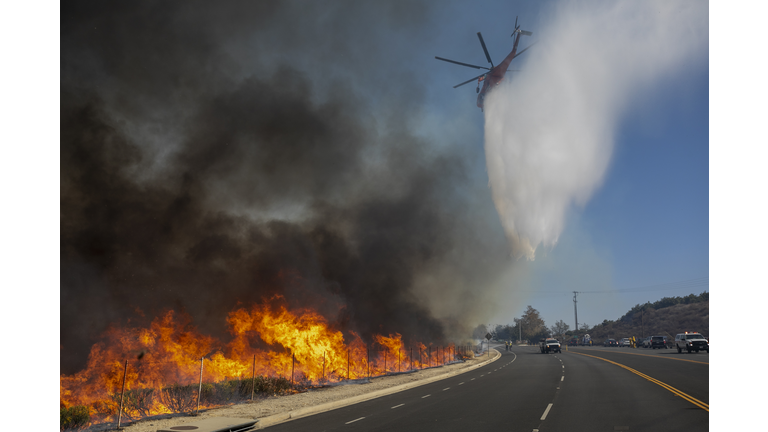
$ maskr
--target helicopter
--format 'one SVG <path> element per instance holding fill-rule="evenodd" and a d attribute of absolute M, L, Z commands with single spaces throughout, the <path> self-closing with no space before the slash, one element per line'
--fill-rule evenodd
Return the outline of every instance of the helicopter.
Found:
<path fill-rule="evenodd" d="M 504 77 L 512 60 L 530 48 L 533 44 L 530 45 L 518 53 L 517 49 L 521 36 L 531 36 L 533 32 L 520 30 L 516 16 L 515 29 L 511 36 L 516 38 L 512 50 L 499 65 L 494 66 L 483 39 L 481 32 L 476 33 L 480 42 L 486 57 L 487 61 L 491 64 L 491 68 L 456 61 L 436 56 L 434 57 L 439 60 L 477 69 L 485 69 L 489 71 L 456 85 L 452 88 L 456 88 L 476 80 L 478 83 L 476 91 L 478 94 L 477 105 L 482 111 L 484 106 L 484 100 L 488 92 L 500 83 Z M 480 86 L 480 82 L 484 82 L 481 90 Z"/>

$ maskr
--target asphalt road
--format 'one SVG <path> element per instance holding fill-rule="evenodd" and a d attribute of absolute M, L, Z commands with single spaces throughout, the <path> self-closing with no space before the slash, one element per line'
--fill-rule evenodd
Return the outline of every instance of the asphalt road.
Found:
<path fill-rule="evenodd" d="M 516 347 L 509 353 L 500 345 L 501 357 L 493 363 L 458 376 L 361 403 L 269 427 L 272 431 L 463 431 L 491 430 L 496 431 L 681 431 L 706 431 L 709 427 L 709 353 L 678 354 L 676 350 L 587 347 L 571 348 L 558 354 L 541 354 L 537 347 Z"/>

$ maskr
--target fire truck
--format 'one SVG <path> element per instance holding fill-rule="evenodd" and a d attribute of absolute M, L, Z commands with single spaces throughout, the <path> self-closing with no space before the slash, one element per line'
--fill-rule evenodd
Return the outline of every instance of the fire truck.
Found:
<path fill-rule="evenodd" d="M 590 336 L 589 334 L 585 334 L 582 339 L 582 341 L 581 345 L 586 346 L 590 346 L 592 345 L 592 341 Z"/>

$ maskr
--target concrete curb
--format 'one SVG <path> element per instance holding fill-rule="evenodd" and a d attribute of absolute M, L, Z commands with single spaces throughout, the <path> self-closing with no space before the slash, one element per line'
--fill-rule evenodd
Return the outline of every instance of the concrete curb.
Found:
<path fill-rule="evenodd" d="M 325 403 L 310 407 L 302 408 L 283 413 L 272 415 L 258 419 L 258 423 L 255 425 L 258 430 L 291 420 L 316 414 L 351 405 L 420 386 L 461 374 L 478 368 L 497 360 L 502 355 L 497 350 L 492 349 L 495 353 L 494 357 L 481 363 L 465 368 L 417 381 L 403 384 L 340 400 Z"/>

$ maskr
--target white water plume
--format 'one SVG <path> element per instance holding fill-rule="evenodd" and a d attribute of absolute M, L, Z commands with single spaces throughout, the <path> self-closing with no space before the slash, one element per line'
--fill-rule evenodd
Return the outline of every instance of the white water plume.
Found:
<path fill-rule="evenodd" d="M 494 201 L 514 256 L 533 260 L 537 246 L 553 247 L 564 228 L 566 212 L 572 205 L 583 206 L 600 185 L 608 168 L 614 144 L 614 135 L 625 109 L 639 93 L 696 56 L 706 55 L 708 35 L 708 4 L 696 2 L 635 2 L 583 3 L 563 5 L 550 22 L 534 34 L 535 39 L 522 38 L 520 50 L 536 39 L 539 44 L 523 55 L 528 57 L 521 67 L 523 71 L 507 79 L 485 99 L 485 146 L 488 173 Z M 513 66 L 520 66 L 522 57 L 513 61 Z"/>

